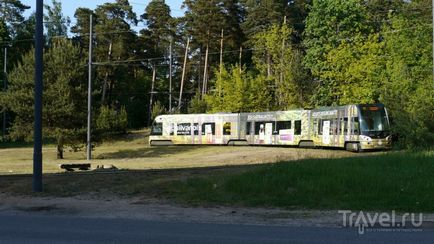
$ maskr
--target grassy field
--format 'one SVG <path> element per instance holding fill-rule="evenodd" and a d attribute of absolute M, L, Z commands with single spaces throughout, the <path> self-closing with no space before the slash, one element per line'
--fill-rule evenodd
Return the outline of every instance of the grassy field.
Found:
<path fill-rule="evenodd" d="M 186 180 L 172 182 L 168 187 L 170 194 L 180 200 L 194 204 L 215 204 L 253 206 L 269 206 L 291 208 L 330 209 L 394 210 L 403 211 L 421 211 L 434 212 L 434 152 L 420 152 L 418 153 L 390 153 L 383 155 L 353 158 L 331 159 L 299 160 L 301 161 L 258 166 L 248 171 L 237 174 L 221 175 L 213 177 L 197 177 Z"/>
<path fill-rule="evenodd" d="M 89 172 L 62 173 L 57 164 L 85 162 L 85 152 L 65 152 L 65 160 L 55 160 L 55 147 L 51 145 L 44 147 L 44 196 L 91 196 L 109 200 L 114 195 L 125 197 L 162 198 L 188 205 L 219 205 L 262 206 L 304 209 L 348 209 L 418 211 L 434 212 L 434 152 L 351 153 L 341 150 L 328 150 L 267 147 L 149 147 L 146 142 L 147 131 L 138 131 L 113 141 L 105 142 L 96 148 L 91 166 L 112 164 L 121 170 L 112 172 L 93 171 Z M 32 148 L 30 144 L 3 146 L 0 150 L 0 193 L 31 195 Z"/>
<path fill-rule="evenodd" d="M 131 170 L 158 169 L 185 168 L 190 168 L 233 165 L 242 165 L 275 162 L 287 160 L 296 160 L 306 158 L 325 158 L 348 157 L 354 156 L 355 154 L 339 150 L 312 150 L 276 147 L 238 147 L 216 146 L 193 146 L 149 147 L 148 143 L 148 130 L 143 131 L 134 131 L 125 136 L 110 141 L 106 141 L 96 147 L 93 153 L 92 165 L 94 168 L 98 165 L 113 165 L 120 169 Z M 12 144 L 0 145 L 0 174 L 27 174 L 32 172 L 32 163 L 33 149 L 31 144 Z M 64 171 L 59 169 L 59 164 L 66 163 L 84 163 L 86 156 L 85 151 L 73 152 L 66 150 L 64 154 L 65 160 L 56 160 L 56 150 L 55 145 L 49 144 L 44 146 L 43 153 L 43 167 L 44 173 L 58 173 Z"/>

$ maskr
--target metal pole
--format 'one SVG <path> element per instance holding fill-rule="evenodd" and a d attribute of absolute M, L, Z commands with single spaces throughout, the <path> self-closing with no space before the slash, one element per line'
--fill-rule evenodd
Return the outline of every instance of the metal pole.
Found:
<path fill-rule="evenodd" d="M 223 49 L 224 45 L 223 47 L 224 43 L 224 31 L 222 28 L 221 35 L 220 50 L 220 75 L 222 74 L 223 64 Z"/>
<path fill-rule="evenodd" d="M 152 112 L 153 104 L 154 88 L 156 77 L 156 68 L 154 64 L 152 64 L 152 79 L 151 90 L 149 106 L 149 116 L 148 125 L 150 126 L 152 123 Z"/>
<path fill-rule="evenodd" d="M 4 75 L 3 86 L 5 92 L 7 89 L 7 46 L 5 46 L 4 49 Z M 2 123 L 3 141 L 6 141 L 6 118 L 6 111 L 7 110 L 3 111 L 3 123 Z"/>
<path fill-rule="evenodd" d="M 181 108 L 182 104 L 182 100 L 183 90 L 185 75 L 186 70 L 186 66 L 188 55 L 189 46 L 190 42 L 190 40 L 188 37 L 187 42 L 185 53 L 183 67 L 181 81 L 180 89 L 179 102 L 179 108 Z"/>
<path fill-rule="evenodd" d="M 43 189 L 42 184 L 42 106 L 43 84 L 43 47 L 44 43 L 43 36 L 43 0 L 36 0 L 36 20 L 35 43 L 35 91 L 34 98 L 35 96 L 34 127 L 34 144 L 33 167 L 33 192 L 42 192 Z"/>
<path fill-rule="evenodd" d="M 171 114 L 172 112 L 172 71 L 173 73 L 172 68 L 173 59 L 172 48 L 173 39 L 171 37 L 170 44 L 170 54 L 169 74 L 169 110 Z"/>
<path fill-rule="evenodd" d="M 89 50 L 88 71 L 88 102 L 87 133 L 87 159 L 89 162 L 92 158 L 92 154 L 91 135 L 91 131 L 92 109 L 92 55 L 93 33 L 93 17 L 91 13 L 90 17 L 89 34 Z"/>

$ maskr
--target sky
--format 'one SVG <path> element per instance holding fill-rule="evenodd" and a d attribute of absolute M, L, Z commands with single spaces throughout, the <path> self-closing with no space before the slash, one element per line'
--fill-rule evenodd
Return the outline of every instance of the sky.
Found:
<path fill-rule="evenodd" d="M 63 14 L 65 16 L 69 16 L 74 24 L 75 20 L 73 17 L 75 10 L 79 7 L 84 7 L 92 9 L 95 9 L 96 6 L 109 2 L 115 2 L 115 0 L 60 0 L 61 4 L 62 2 Z M 183 1 L 184 0 L 166 0 L 166 2 L 170 7 L 172 11 L 172 16 L 177 17 L 182 16 L 184 11 L 180 9 Z M 138 16 L 144 13 L 144 9 L 145 9 L 150 0 L 133 0 L 129 1 L 137 15 Z M 21 0 L 22 3 L 31 7 L 27 12 L 26 10 L 26 15 L 30 15 L 34 10 L 35 12 L 36 0 Z M 52 0 L 44 0 L 44 4 L 50 4 Z"/>

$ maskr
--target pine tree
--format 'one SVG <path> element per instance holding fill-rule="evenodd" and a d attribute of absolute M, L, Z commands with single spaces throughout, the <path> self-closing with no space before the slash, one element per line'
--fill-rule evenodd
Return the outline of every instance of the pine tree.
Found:
<path fill-rule="evenodd" d="M 205 83 L 205 89 L 199 85 L 203 92 L 209 89 L 205 82 L 212 79 L 212 70 L 220 66 L 219 55 L 221 47 L 222 30 L 224 46 L 223 44 L 224 59 L 227 63 L 232 64 L 237 63 L 239 54 L 234 50 L 239 50 L 244 40 L 244 36 L 240 25 L 243 20 L 243 14 L 242 9 L 238 2 L 229 0 L 222 1 L 214 0 L 185 0 L 183 6 L 187 8 L 185 18 L 185 26 L 187 34 L 192 37 L 192 53 L 198 53 L 196 62 L 201 67 L 206 66 L 207 72 L 198 68 L 194 72 L 199 74 L 198 80 L 203 80 Z M 206 56 L 207 50 L 210 55 Z"/>
<path fill-rule="evenodd" d="M 83 131 L 86 119 L 86 105 L 85 64 L 85 60 L 83 58 L 79 47 L 75 46 L 69 41 L 61 39 L 56 39 L 53 43 L 52 47 L 44 54 L 44 88 L 43 121 L 44 136 L 48 138 L 56 138 L 58 145 L 58 157 L 63 158 L 63 144 L 73 144 L 80 140 L 80 135 Z M 34 108 L 34 49 L 32 51 L 24 55 L 23 60 L 9 75 L 9 88 L 7 92 L 3 92 L 0 96 L 0 104 L 16 115 L 10 130 L 10 136 L 15 139 L 25 139 L 29 141 L 32 139 Z"/>
<path fill-rule="evenodd" d="M 69 17 L 64 17 L 62 13 L 62 7 L 61 2 L 55 1 L 57 0 L 52 0 L 51 5 L 44 5 L 44 6 L 46 13 L 44 16 L 45 26 L 47 33 L 48 42 L 50 42 L 52 37 L 60 36 L 64 36 L 68 34 L 68 30 L 70 22 L 71 22 Z"/>
<path fill-rule="evenodd" d="M 255 34 L 266 30 L 274 24 L 280 24 L 283 22 L 286 11 L 288 6 L 291 1 L 285 0 L 243 0 L 244 3 L 246 14 L 245 20 L 242 25 L 244 31 L 248 37 L 252 37 Z"/>

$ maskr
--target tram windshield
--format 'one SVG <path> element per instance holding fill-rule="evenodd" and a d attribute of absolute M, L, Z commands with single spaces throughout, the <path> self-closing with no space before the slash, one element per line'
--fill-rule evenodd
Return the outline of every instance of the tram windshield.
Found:
<path fill-rule="evenodd" d="M 162 135 L 163 133 L 162 129 L 163 129 L 162 123 L 158 123 L 154 121 L 153 125 L 152 126 L 151 135 Z"/>
<path fill-rule="evenodd" d="M 389 121 L 384 107 L 380 106 L 360 106 L 360 126 L 361 134 L 372 137 L 383 138 L 389 135 Z"/>

